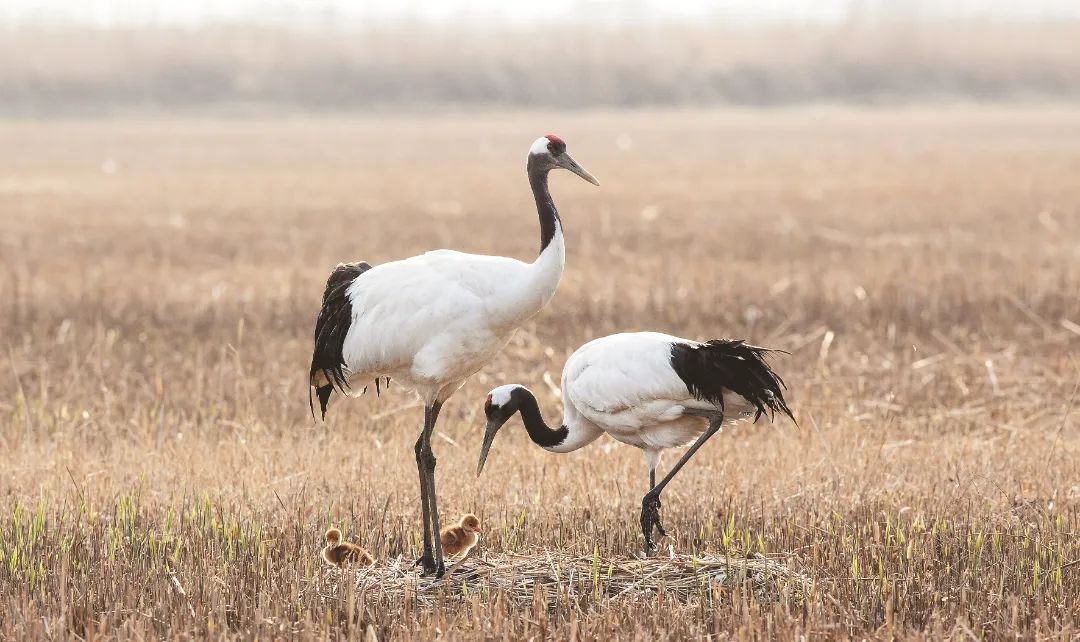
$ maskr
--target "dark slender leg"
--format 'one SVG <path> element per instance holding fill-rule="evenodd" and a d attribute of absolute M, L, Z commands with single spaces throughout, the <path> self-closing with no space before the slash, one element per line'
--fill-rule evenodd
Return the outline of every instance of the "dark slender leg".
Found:
<path fill-rule="evenodd" d="M 659 517 L 660 495 L 664 488 L 706 441 L 721 429 L 723 418 L 722 414 L 709 420 L 709 425 L 705 431 L 672 468 L 659 484 L 654 486 L 644 497 L 642 501 L 641 524 L 647 553 L 653 549 L 652 532 L 654 526 L 658 527 L 661 535 L 665 535 Z"/>
<path fill-rule="evenodd" d="M 416 560 L 415 565 L 423 565 L 425 571 L 434 568 L 434 558 L 432 549 L 430 512 L 428 496 L 428 482 L 425 465 L 421 457 L 424 441 L 424 434 L 427 430 L 428 410 L 425 408 L 425 426 L 415 445 L 415 453 L 420 482 L 420 495 L 421 499 L 424 531 L 423 538 L 423 552 L 422 557 Z"/>
<path fill-rule="evenodd" d="M 659 510 L 661 507 L 661 503 L 658 495 L 655 502 L 656 515 L 649 520 L 652 522 L 652 526 L 658 531 L 661 537 L 666 537 L 666 532 L 663 527 L 659 514 Z M 655 468 L 650 469 L 650 480 L 649 484 L 650 490 L 656 488 Z"/>
<path fill-rule="evenodd" d="M 424 569 L 424 575 L 433 573 L 438 577 L 442 576 L 445 571 L 443 556 L 440 538 L 440 525 L 437 504 L 434 474 L 436 463 L 436 459 L 431 448 L 430 439 L 441 408 L 441 403 L 437 402 L 426 409 L 425 429 L 422 435 L 421 454 L 420 458 L 423 468 L 422 474 L 426 475 L 427 511 L 430 523 L 431 544 L 434 550 L 434 557 L 430 566 L 425 562 Z"/>

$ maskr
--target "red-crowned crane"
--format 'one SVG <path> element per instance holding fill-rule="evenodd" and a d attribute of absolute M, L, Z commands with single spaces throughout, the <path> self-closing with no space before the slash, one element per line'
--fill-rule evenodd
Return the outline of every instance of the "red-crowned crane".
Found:
<path fill-rule="evenodd" d="M 661 492 L 698 449 L 726 423 L 780 412 L 795 420 L 783 397 L 784 383 L 764 360 L 771 351 L 736 340 L 712 340 L 703 343 L 654 332 L 616 334 L 594 340 L 575 351 L 567 360 L 562 374 L 563 422 L 559 428 L 550 428 L 544 421 L 532 391 L 515 383 L 493 389 L 484 402 L 487 425 L 477 470 L 480 476 L 497 431 L 516 413 L 520 414 L 531 441 L 550 452 L 565 453 L 579 449 L 606 433 L 618 441 L 643 449 L 649 470 L 649 490 L 643 498 L 640 522 L 647 552 L 653 550 L 652 527 L 665 536 L 659 513 Z M 664 449 L 693 444 L 657 485 L 654 472 Z"/>
<path fill-rule="evenodd" d="M 393 379 L 416 392 L 425 405 L 425 423 L 415 446 L 425 534 L 421 562 L 425 574 L 443 575 L 444 569 L 434 475 L 436 460 L 429 442 L 441 408 L 447 399 L 506 345 L 517 328 L 538 313 L 552 297 L 563 273 L 565 248 L 561 222 L 548 188 L 548 172 L 561 167 L 596 185 L 600 184 L 567 153 L 565 142 L 552 134 L 535 140 L 527 157 L 527 172 L 540 220 L 540 253 L 530 264 L 510 258 L 439 250 L 373 267 L 365 262 L 338 265 L 328 279 L 314 334 L 314 348 L 310 370 L 310 384 L 318 398 L 324 420 L 329 398 L 335 390 L 347 395 L 353 383 Z"/>

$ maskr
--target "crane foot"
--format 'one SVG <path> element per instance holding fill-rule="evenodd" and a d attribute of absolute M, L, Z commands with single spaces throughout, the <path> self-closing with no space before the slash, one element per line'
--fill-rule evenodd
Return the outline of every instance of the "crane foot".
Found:
<path fill-rule="evenodd" d="M 442 578 L 446 571 L 444 563 L 440 562 L 437 565 L 434 561 L 430 561 L 430 565 L 426 559 L 423 565 L 423 569 L 421 576 L 425 577 L 432 576 L 436 578 Z"/>
<path fill-rule="evenodd" d="M 445 564 L 441 562 L 437 565 L 432 555 L 425 555 L 415 560 L 413 566 L 422 566 L 421 576 L 425 577 L 434 575 L 435 577 L 440 578 L 445 574 Z"/>
<path fill-rule="evenodd" d="M 651 553 L 654 548 L 652 536 L 654 527 L 661 536 L 665 538 L 666 534 L 661 521 L 659 511 L 661 504 L 659 496 L 650 493 L 645 495 L 642 501 L 642 508 L 640 520 L 643 535 L 645 542 L 645 547 L 646 553 Z"/>

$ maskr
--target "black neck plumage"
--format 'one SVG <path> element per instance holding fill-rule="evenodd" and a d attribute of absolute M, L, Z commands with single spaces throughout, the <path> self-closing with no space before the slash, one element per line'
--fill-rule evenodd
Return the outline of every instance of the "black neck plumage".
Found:
<path fill-rule="evenodd" d="M 547 448 L 557 446 L 565 441 L 569 431 L 565 424 L 557 429 L 550 428 L 544 420 L 536 400 L 532 394 L 528 394 L 521 402 L 519 409 L 524 425 L 531 440 L 540 447 Z"/>
<path fill-rule="evenodd" d="M 530 159 L 528 170 L 530 184 L 538 211 L 541 233 L 540 253 L 544 252 L 554 237 L 561 222 L 548 188 L 548 179 L 549 169 L 539 167 Z"/>

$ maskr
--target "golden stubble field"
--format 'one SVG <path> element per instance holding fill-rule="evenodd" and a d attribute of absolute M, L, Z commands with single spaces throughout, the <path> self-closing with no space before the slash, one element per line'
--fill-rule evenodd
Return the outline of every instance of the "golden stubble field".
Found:
<path fill-rule="evenodd" d="M 949 109 L 535 113 L 324 118 L 55 121 L 0 124 L 0 498 L 0 637 L 11 639 L 229 637 L 526 638 L 839 637 L 1072 638 L 1080 633 L 1080 174 L 1080 115 L 1072 108 Z M 445 407 L 435 442 L 441 508 L 447 517 L 474 510 L 486 523 L 478 561 L 512 552 L 558 566 L 575 557 L 596 560 L 590 577 L 564 577 L 524 598 L 480 581 L 452 583 L 421 595 L 401 583 L 363 590 L 316 559 L 323 529 L 336 523 L 385 563 L 419 554 L 418 484 L 412 452 L 423 410 L 398 388 L 333 406 L 326 426 L 311 420 L 305 389 L 312 329 L 326 273 L 341 260 L 385 261 L 440 247 L 531 258 L 539 244 L 536 219 L 524 173 L 524 153 L 536 135 L 558 132 L 603 188 L 558 174 L 552 185 L 568 234 L 567 270 L 553 303 Z M 663 591 L 609 592 L 605 575 L 641 549 L 636 516 L 648 476 L 639 452 L 604 439 L 576 454 L 552 456 L 532 446 L 517 422 L 500 437 L 483 478 L 475 479 L 484 394 L 497 383 L 520 381 L 538 391 L 550 420 L 561 411 L 554 389 L 565 357 L 588 338 L 641 328 L 700 338 L 733 336 L 791 351 L 773 363 L 786 380 L 799 424 L 743 425 L 712 440 L 664 495 L 665 555 L 765 556 L 814 582 L 810 591 L 753 591 L 750 580 L 707 586 L 682 597 Z"/>

